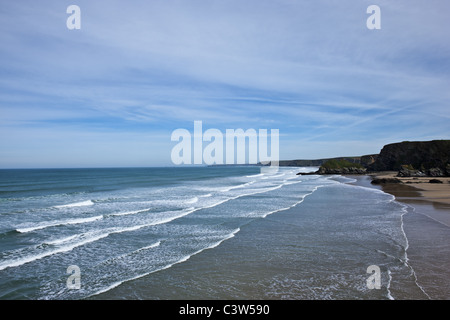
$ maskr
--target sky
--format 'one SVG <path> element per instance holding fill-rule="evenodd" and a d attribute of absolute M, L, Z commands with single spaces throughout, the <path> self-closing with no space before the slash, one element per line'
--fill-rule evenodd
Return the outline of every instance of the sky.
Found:
<path fill-rule="evenodd" d="M 439 0 L 369 0 L 166 0 L 96 1 L 74 0 L 0 1 L 0 168 L 122 167 L 172 166 L 171 151 L 178 142 L 171 141 L 172 131 L 181 128 L 194 132 L 194 121 L 202 121 L 204 131 L 212 127 L 225 133 L 225 129 L 279 129 L 279 159 L 310 159 L 378 153 L 384 145 L 396 142 L 450 138 L 450 46 L 448 14 L 450 2 Z M 80 7 L 81 29 L 69 30 L 66 23 L 71 14 L 65 11 L 72 4 Z M 370 30 L 365 23 L 371 15 L 366 9 L 371 5 L 379 5 L 381 29 Z"/>

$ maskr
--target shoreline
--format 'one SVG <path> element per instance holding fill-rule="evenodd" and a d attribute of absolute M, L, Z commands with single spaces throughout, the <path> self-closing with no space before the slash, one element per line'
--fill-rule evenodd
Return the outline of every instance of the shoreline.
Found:
<path fill-rule="evenodd" d="M 448 241 L 450 222 L 450 187 L 449 178 L 439 177 L 443 184 L 428 183 L 434 177 L 422 177 L 418 178 L 406 177 L 396 177 L 397 172 L 381 172 L 362 176 L 358 175 L 345 175 L 345 177 L 356 179 L 355 185 L 378 189 L 394 196 L 395 200 L 408 206 L 411 210 L 402 218 L 403 228 L 408 243 L 407 250 L 407 259 L 415 275 L 417 285 L 421 287 L 431 300 L 446 300 L 450 298 L 450 271 L 444 266 L 448 266 L 448 254 L 450 247 Z M 377 178 L 388 179 L 395 178 L 401 181 L 396 183 L 388 182 L 389 183 L 372 184 L 371 181 Z"/>
<path fill-rule="evenodd" d="M 397 172 L 389 171 L 388 172 L 370 173 L 367 175 L 373 179 L 398 179 L 400 183 L 381 183 L 380 185 L 383 191 L 394 195 L 399 201 L 406 202 L 412 202 L 410 200 L 430 202 L 435 206 L 444 209 L 450 209 L 450 177 L 397 177 Z M 441 183 L 429 183 L 431 179 L 436 179 L 443 182 Z"/>
<path fill-rule="evenodd" d="M 438 177 L 437 179 L 443 181 L 443 183 L 428 183 L 434 177 L 397 177 L 397 172 L 391 171 L 385 172 L 371 173 L 364 175 L 342 175 L 346 177 L 357 179 L 356 185 L 360 185 L 371 188 L 375 188 L 394 196 L 395 200 L 410 206 L 417 212 L 425 215 L 434 220 L 447 226 L 450 226 L 450 177 Z M 397 179 L 400 181 L 396 183 L 391 182 L 374 184 L 370 183 L 374 179 Z M 362 182 L 361 176 L 366 177 L 366 181 Z"/>
<path fill-rule="evenodd" d="M 341 300 L 346 299 L 387 299 L 383 292 L 377 290 L 360 292 L 353 284 L 360 283 L 365 287 L 367 264 L 390 262 L 390 256 L 367 247 L 353 240 L 370 241 L 364 238 L 359 238 L 359 232 L 353 228 L 347 228 L 345 223 L 334 229 L 344 218 L 349 224 L 354 222 L 352 215 L 348 215 L 347 202 L 340 202 L 336 208 L 330 206 L 334 201 L 323 204 L 322 199 L 330 197 L 338 202 L 341 196 L 351 199 L 353 195 L 343 189 L 340 194 L 326 188 L 319 188 L 318 191 L 306 196 L 301 204 L 282 211 L 276 211 L 267 217 L 255 219 L 239 227 L 240 231 L 235 236 L 224 241 L 212 250 L 205 250 L 171 267 L 124 284 L 91 299 L 113 299 L 117 297 L 148 299 L 185 299 L 189 300 L 222 299 L 322 300 L 327 299 Z M 408 243 L 408 264 L 411 265 L 418 278 L 417 282 L 426 288 L 426 294 L 435 299 L 444 299 L 450 297 L 447 290 L 450 277 L 445 267 L 448 263 L 448 248 L 443 252 L 437 251 L 434 246 L 439 238 L 434 221 L 414 221 L 410 221 L 409 217 L 424 218 L 414 213 L 405 215 L 405 231 Z M 396 284 L 401 283 L 402 278 L 396 278 L 397 282 L 388 286 L 388 293 L 399 299 L 417 298 L 425 299 L 417 289 L 406 283 L 406 291 Z M 380 190 L 381 186 L 371 184 L 371 177 L 367 175 L 348 176 L 356 182 L 348 183 Z M 369 232 L 365 234 L 375 242 L 387 239 L 390 247 L 389 238 L 377 238 L 387 236 Z M 353 279 L 351 283 L 348 276 L 357 274 L 361 271 L 361 279 Z M 422 235 L 431 236 L 432 241 L 424 243 Z M 428 264 L 428 262 L 436 263 L 442 270 Z M 360 222 L 367 222 L 371 219 L 361 218 Z M 420 229 L 412 229 L 408 226 L 420 226 Z M 439 282 L 439 287 L 435 288 L 434 282 Z M 361 249 L 363 254 L 353 253 Z M 412 292 L 412 296 L 407 296 L 408 291 Z"/>

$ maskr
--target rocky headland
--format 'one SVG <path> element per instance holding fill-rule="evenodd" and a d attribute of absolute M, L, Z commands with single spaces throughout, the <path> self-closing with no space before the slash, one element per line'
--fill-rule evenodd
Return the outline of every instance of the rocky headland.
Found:
<path fill-rule="evenodd" d="M 393 194 L 399 199 L 410 199 L 412 194 L 416 194 L 423 200 L 444 205 L 450 209 L 450 140 L 434 140 L 430 141 L 411 142 L 407 141 L 398 143 L 389 144 L 383 147 L 379 154 L 356 157 L 347 157 L 317 160 L 309 160 L 316 164 L 320 163 L 318 171 L 307 173 L 297 173 L 301 175 L 315 174 L 322 175 L 367 175 L 371 177 L 371 184 L 380 186 L 385 192 Z M 302 163 L 300 159 L 296 163 Z M 410 195 L 405 198 L 405 194 Z"/>
<path fill-rule="evenodd" d="M 365 174 L 390 171 L 388 172 L 396 171 L 398 177 L 450 177 L 450 140 L 435 140 L 431 141 L 417 141 L 413 142 L 407 141 L 385 145 L 382 149 L 379 154 L 375 154 L 356 157 L 345 157 L 328 159 L 306 160 L 280 161 L 280 166 L 306 166 L 309 162 L 311 166 L 320 166 L 319 170 L 307 174 L 318 174 L 322 175 L 331 174 Z M 392 180 L 379 181 L 373 180 L 377 183 L 394 182 L 398 183 L 398 180 Z M 303 175 L 306 173 L 298 173 Z"/>

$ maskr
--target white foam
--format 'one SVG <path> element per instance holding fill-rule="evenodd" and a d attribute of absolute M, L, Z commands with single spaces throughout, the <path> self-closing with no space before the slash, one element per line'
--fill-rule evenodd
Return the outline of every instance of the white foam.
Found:
<path fill-rule="evenodd" d="M 185 202 L 188 204 L 193 204 L 197 202 L 198 202 L 199 198 L 198 200 L 198 197 L 195 197 Z"/>
<path fill-rule="evenodd" d="M 131 215 L 143 212 L 149 211 L 152 208 L 147 208 L 149 209 L 144 209 L 132 211 L 122 212 L 117 213 L 109 214 L 109 216 L 120 216 Z"/>
<path fill-rule="evenodd" d="M 44 243 L 51 245 L 57 245 L 61 244 L 65 242 L 68 242 L 74 239 L 79 238 L 80 235 L 71 235 L 73 236 L 66 237 L 59 239 L 51 241 L 47 241 Z"/>
<path fill-rule="evenodd" d="M 99 220 L 103 218 L 103 216 L 99 215 L 101 216 L 97 216 L 86 218 L 72 219 L 57 221 L 56 222 L 43 224 L 31 227 L 17 228 L 16 231 L 20 233 L 25 233 L 56 226 L 68 225 L 77 224 L 87 223 Z"/>
<path fill-rule="evenodd" d="M 402 212 L 400 216 L 400 229 L 402 234 L 405 241 L 405 244 L 403 248 L 404 252 L 403 260 L 401 257 L 395 257 L 386 253 L 382 251 L 378 250 L 377 251 L 384 254 L 389 257 L 396 259 L 403 263 L 404 266 L 410 269 L 411 274 L 414 278 L 414 283 L 425 296 L 429 299 L 431 298 L 421 285 L 418 283 L 418 279 L 414 269 L 409 263 L 409 259 L 407 253 L 409 246 L 409 242 L 406 233 L 404 229 L 404 215 L 408 213 L 408 208 L 412 208 L 413 211 L 414 208 L 402 203 L 396 201 L 394 196 L 394 199 L 389 201 L 394 201 L 403 208 L 400 208 Z M 390 285 L 392 278 L 391 273 L 388 269 L 389 280 L 387 288 L 388 290 L 388 299 L 394 300 L 389 289 L 390 289 Z M 380 190 L 370 188 L 366 188 L 372 190 L 376 190 L 384 194 L 388 194 Z"/>
<path fill-rule="evenodd" d="M 197 210 L 198 210 L 198 208 L 196 209 L 192 207 L 185 210 L 186 211 L 181 211 L 181 213 L 174 216 L 170 216 L 162 219 L 139 225 L 131 226 L 132 227 L 117 228 L 111 229 L 111 231 L 107 235 L 111 234 L 127 232 L 135 231 L 146 227 L 167 223 L 185 216 Z M 172 213 L 175 212 L 179 212 L 177 211 L 171 211 Z"/>
<path fill-rule="evenodd" d="M 400 217 L 401 221 L 401 230 L 403 234 L 406 244 L 404 250 L 404 262 L 406 266 L 410 269 L 412 274 L 414 277 L 414 281 L 417 287 L 426 295 L 428 299 L 432 299 L 431 298 L 424 289 L 418 282 L 417 276 L 413 267 L 409 264 L 409 260 L 407 255 L 407 251 L 409 247 L 409 242 L 406 234 L 404 228 L 404 215 L 408 213 L 408 205 L 396 202 L 402 206 L 402 210 L 403 212 Z"/>
<path fill-rule="evenodd" d="M 219 241 L 209 246 L 196 251 L 194 253 L 184 256 L 176 261 L 172 263 L 158 269 L 135 276 L 130 278 L 115 282 L 107 287 L 96 292 L 89 296 L 95 296 L 104 293 L 113 289 L 126 282 L 132 281 L 146 276 L 153 273 L 168 269 L 175 265 L 182 263 L 188 260 L 193 256 L 202 252 L 206 250 L 214 248 L 220 245 L 224 241 L 229 239 L 235 236 L 241 229 L 237 228 L 228 235 Z"/>
<path fill-rule="evenodd" d="M 200 252 L 205 250 L 214 248 L 218 246 L 223 242 L 234 237 L 240 230 L 240 228 L 238 228 L 234 230 L 223 239 L 205 248 L 198 252 L 196 253 L 200 253 Z"/>
<path fill-rule="evenodd" d="M 106 262 L 108 263 L 111 261 L 121 259 L 123 258 L 137 253 L 143 251 L 158 247 L 161 243 L 161 241 L 158 241 L 158 242 L 151 244 L 151 245 L 140 248 L 130 253 L 126 253 L 122 255 L 108 259 Z"/>
<path fill-rule="evenodd" d="M 189 208 L 179 214 L 155 221 L 144 224 L 129 227 L 117 228 L 113 228 L 101 233 L 98 231 L 91 232 L 87 234 L 72 236 L 50 242 L 46 244 L 60 245 L 68 242 L 73 239 L 80 238 L 84 240 L 68 244 L 59 248 L 35 255 L 32 255 L 11 261 L 6 261 L 0 265 L 0 270 L 10 267 L 15 267 L 52 255 L 63 252 L 66 252 L 83 245 L 89 243 L 105 238 L 112 234 L 116 234 L 138 230 L 147 227 L 167 223 L 179 218 L 183 217 L 197 210 L 199 210 L 194 208 Z M 93 233 L 95 235 L 85 238 Z"/>
<path fill-rule="evenodd" d="M 243 188 L 256 182 L 254 181 L 249 181 L 251 182 L 244 183 L 239 185 L 233 186 L 223 189 L 219 190 L 222 192 L 226 192 L 230 191 L 234 189 Z"/>
<path fill-rule="evenodd" d="M 263 193 L 264 193 L 278 189 L 282 187 L 284 185 L 277 185 L 277 186 L 269 188 L 259 189 L 256 190 L 258 191 L 247 193 L 239 194 L 239 195 L 223 199 L 210 205 L 202 206 L 204 207 L 199 207 L 192 211 L 196 211 L 209 208 L 215 207 L 228 201 L 237 199 L 242 197 L 247 196 Z"/>
<path fill-rule="evenodd" d="M 199 210 L 212 208 L 232 200 L 235 200 L 242 197 L 249 196 L 257 194 L 264 193 L 279 189 L 283 187 L 285 185 L 277 185 L 273 187 L 256 189 L 256 191 L 241 194 L 231 197 L 223 199 L 220 200 L 211 204 L 196 208 L 191 212 L 199 211 Z M 271 212 L 267 213 L 262 216 L 263 218 L 271 214 L 279 211 L 283 211 L 295 206 L 303 201 L 303 197 L 302 200 L 298 202 L 293 204 L 292 206 L 285 208 L 278 209 Z M 314 192 L 316 189 L 318 188 L 314 188 Z"/>
<path fill-rule="evenodd" d="M 92 200 L 88 200 L 86 201 L 85 201 L 73 203 L 63 205 L 59 205 L 53 207 L 55 208 L 66 208 L 77 207 L 86 206 L 90 206 L 94 204 Z"/>
<path fill-rule="evenodd" d="M 287 174 L 282 173 L 284 174 L 273 175 L 266 177 L 269 178 L 279 178 L 284 176 Z"/>
<path fill-rule="evenodd" d="M 198 196 L 201 197 L 206 197 L 204 198 L 209 197 L 210 197 L 213 195 L 210 193 L 207 194 Z"/>
<path fill-rule="evenodd" d="M 245 176 L 248 178 L 259 177 L 264 175 L 264 173 L 260 173 L 258 174 Z"/>
<path fill-rule="evenodd" d="M 158 247 L 161 243 L 160 241 L 159 241 L 155 243 L 145 247 L 140 248 L 136 250 L 131 253 L 132 254 L 146 250 Z"/>
<path fill-rule="evenodd" d="M 80 241 L 62 246 L 53 250 L 52 250 L 38 254 L 28 256 L 12 260 L 5 261 L 0 264 L 0 270 L 2 270 L 11 267 L 15 267 L 41 259 L 45 257 L 60 253 L 67 252 L 72 250 L 77 247 L 84 245 L 88 243 L 96 241 L 106 237 L 110 234 L 98 234 L 91 237 L 84 238 Z"/>
<path fill-rule="evenodd" d="M 138 279 L 159 271 L 165 270 L 173 266 L 174 265 L 187 261 L 192 255 L 189 255 L 185 256 L 179 260 L 173 263 L 158 269 L 148 272 L 126 279 L 118 281 L 112 284 L 107 287 L 100 290 L 90 295 L 90 297 L 98 295 L 104 293 L 113 289 L 124 283 Z M 193 255 L 196 254 L 195 252 Z"/>
<path fill-rule="evenodd" d="M 293 204 L 287 207 L 274 210 L 267 213 L 262 216 L 262 218 L 265 218 L 270 215 L 274 213 L 288 210 L 295 207 L 300 204 L 304 201 L 306 197 L 312 194 L 316 191 L 319 190 L 317 189 L 324 186 L 322 184 L 321 186 L 317 186 L 313 188 L 313 190 L 309 193 L 302 196 L 301 200 L 300 200 Z"/>
<path fill-rule="evenodd" d="M 387 272 L 388 270 L 388 276 L 387 291 L 387 295 L 389 300 L 394 300 L 393 296 L 391 295 L 390 286 L 392 279 L 391 271 L 388 268 Z"/>
<path fill-rule="evenodd" d="M 283 185 L 291 185 L 300 183 L 303 181 L 289 181 L 289 183 L 286 179 L 286 181 L 283 181 Z"/>

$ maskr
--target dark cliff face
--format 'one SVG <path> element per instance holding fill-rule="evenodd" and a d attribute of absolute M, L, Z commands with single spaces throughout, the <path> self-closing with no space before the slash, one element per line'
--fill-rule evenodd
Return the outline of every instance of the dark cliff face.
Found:
<path fill-rule="evenodd" d="M 434 141 L 405 142 L 390 144 L 383 147 L 375 162 L 367 166 L 369 171 L 396 171 L 401 170 L 403 164 L 411 166 L 415 169 L 427 171 L 431 169 L 438 168 L 445 172 L 447 171 L 450 160 L 450 140 L 432 140 Z"/>
<path fill-rule="evenodd" d="M 289 166 L 300 167 L 315 166 L 319 167 L 328 161 L 333 160 L 341 161 L 344 160 L 353 163 L 357 164 L 361 164 L 362 166 L 367 167 L 368 165 L 373 163 L 378 155 L 376 153 L 371 155 L 360 156 L 354 157 L 341 157 L 321 159 L 307 160 L 283 160 L 279 161 L 279 166 Z"/>
<path fill-rule="evenodd" d="M 367 168 L 375 162 L 378 157 L 378 154 L 374 154 L 370 155 L 367 155 L 361 156 L 360 160 L 360 164 L 366 168 Z"/>

